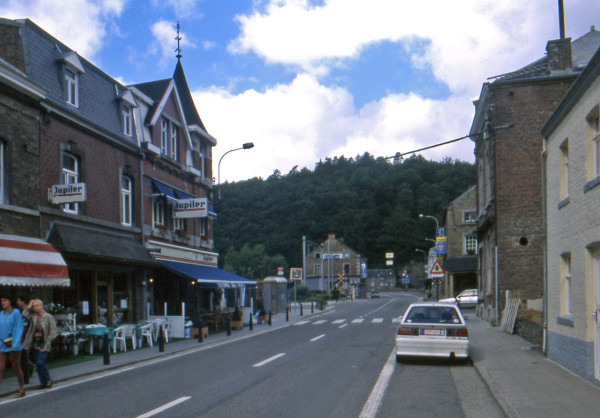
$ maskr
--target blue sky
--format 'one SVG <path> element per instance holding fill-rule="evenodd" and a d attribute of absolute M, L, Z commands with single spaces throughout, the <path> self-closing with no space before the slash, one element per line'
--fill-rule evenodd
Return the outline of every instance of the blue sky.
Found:
<path fill-rule="evenodd" d="M 171 77 L 176 63 L 176 22 L 181 24 L 182 63 L 200 115 L 209 133 L 219 141 L 213 152 L 214 170 L 222 153 L 251 140 L 256 148 L 229 154 L 221 166 L 221 181 L 235 181 L 255 177 L 266 178 L 277 170 L 284 174 L 295 166 L 311 168 L 321 159 L 337 156 L 353 157 L 368 152 L 376 156 L 390 156 L 467 135 L 474 113 L 473 103 L 488 77 L 515 70 L 545 55 L 546 41 L 559 37 L 557 0 L 463 0 L 459 1 L 431 0 L 137 0 L 6 0 L 0 3 L 2 18 L 29 18 L 117 80 L 130 84 Z M 584 35 L 592 25 L 600 24 L 600 1 L 565 0 L 566 34 L 574 39 Z M 472 141 L 465 140 L 421 153 L 425 158 L 439 160 L 448 157 L 474 162 Z"/>

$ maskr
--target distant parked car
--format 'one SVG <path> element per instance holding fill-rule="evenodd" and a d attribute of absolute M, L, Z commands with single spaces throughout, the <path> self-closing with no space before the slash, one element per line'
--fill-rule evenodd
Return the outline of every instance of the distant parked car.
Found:
<path fill-rule="evenodd" d="M 379 292 L 373 291 L 371 294 L 371 298 L 379 298 L 380 296 Z"/>
<path fill-rule="evenodd" d="M 476 307 L 478 300 L 478 289 L 468 289 L 470 290 L 465 290 L 456 296 L 457 297 L 441 299 L 437 302 L 446 303 L 454 303 L 458 304 L 460 308 Z"/>
<path fill-rule="evenodd" d="M 469 355 L 469 339 L 467 326 L 464 318 L 458 306 L 446 303 L 433 302 L 429 303 L 416 303 L 409 306 L 402 318 L 396 336 L 396 359 L 399 363 L 403 357 L 438 357 L 468 359 Z"/>

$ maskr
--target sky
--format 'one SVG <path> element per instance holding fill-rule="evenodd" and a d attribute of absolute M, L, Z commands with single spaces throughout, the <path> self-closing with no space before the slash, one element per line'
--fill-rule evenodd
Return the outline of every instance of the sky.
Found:
<path fill-rule="evenodd" d="M 278 170 L 283 176 L 295 168 L 313 169 L 320 160 L 343 156 L 350 159 L 368 153 L 376 157 L 389 157 L 468 135 L 474 114 L 474 103 L 488 78 L 516 70 L 544 56 L 547 41 L 559 38 L 558 0 L 417 0 L 60 0 L 1 0 L 0 17 L 12 19 L 28 18 L 105 72 L 126 85 L 172 77 L 176 64 L 177 22 L 180 26 L 181 61 L 198 111 L 208 132 L 218 141 L 213 150 L 213 171 L 216 181 L 238 181 L 257 177 L 266 179 Z M 566 36 L 576 39 L 600 22 L 600 0 L 564 0 Z M 455 159 L 474 163 L 473 142 L 468 139 L 417 153 L 430 160 Z M 224 153 L 253 141 L 255 148 L 231 152 L 219 162 Z"/>

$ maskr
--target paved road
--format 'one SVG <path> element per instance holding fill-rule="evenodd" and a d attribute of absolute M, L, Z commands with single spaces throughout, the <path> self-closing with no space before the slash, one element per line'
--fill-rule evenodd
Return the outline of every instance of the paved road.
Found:
<path fill-rule="evenodd" d="M 326 417 L 391 416 L 470 416 L 473 393 L 479 402 L 494 403 L 471 365 L 457 366 L 439 363 L 397 365 L 393 356 L 393 337 L 397 324 L 395 320 L 415 297 L 404 295 L 337 305 L 333 310 L 279 330 L 141 366 L 80 380 L 48 391 L 29 392 L 27 397 L 19 402 L 2 405 L 1 416 L 90 417 L 134 417 L 148 415 L 187 417 L 209 416 L 213 417 L 246 416 Z M 390 371 L 385 385 L 385 370 Z"/>

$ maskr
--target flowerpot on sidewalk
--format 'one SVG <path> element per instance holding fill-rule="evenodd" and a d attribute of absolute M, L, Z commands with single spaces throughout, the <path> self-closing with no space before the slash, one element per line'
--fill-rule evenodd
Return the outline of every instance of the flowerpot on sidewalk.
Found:
<path fill-rule="evenodd" d="M 268 316 L 266 315 L 261 315 L 257 317 L 257 322 L 258 324 L 265 323 L 268 321 Z"/>
<path fill-rule="evenodd" d="M 231 329 L 234 330 L 243 330 L 243 320 L 236 321 L 232 320 L 230 322 Z"/>
<path fill-rule="evenodd" d="M 196 327 L 192 327 L 191 332 L 191 338 L 197 338 L 198 336 L 198 328 Z M 202 336 L 203 338 L 207 338 L 208 336 L 208 327 L 203 327 L 201 328 L 202 332 Z"/>

